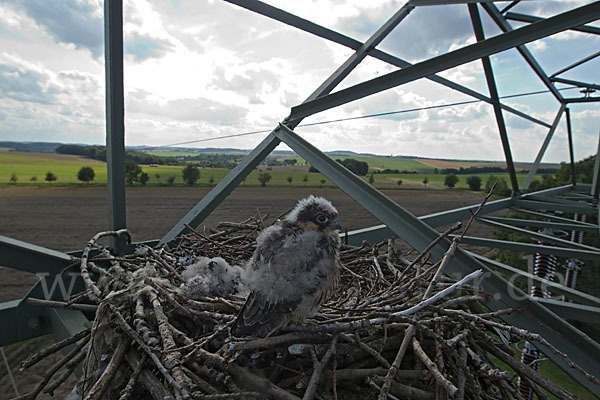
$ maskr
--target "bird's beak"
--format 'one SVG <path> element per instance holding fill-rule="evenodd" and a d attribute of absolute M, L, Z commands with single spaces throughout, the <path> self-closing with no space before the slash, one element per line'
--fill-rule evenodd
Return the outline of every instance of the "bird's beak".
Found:
<path fill-rule="evenodd" d="M 337 230 L 341 230 L 342 228 L 340 223 L 338 219 L 336 219 L 331 222 L 330 227 Z"/>

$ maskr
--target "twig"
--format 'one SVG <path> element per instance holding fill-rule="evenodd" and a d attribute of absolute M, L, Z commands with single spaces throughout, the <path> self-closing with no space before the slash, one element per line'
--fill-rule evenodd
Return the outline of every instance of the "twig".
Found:
<path fill-rule="evenodd" d="M 28 359 L 22 362 L 20 368 L 20 372 L 32 366 L 49 355 L 54 353 L 59 350 L 86 337 L 90 334 L 90 329 L 85 329 L 80 332 L 70 337 L 64 339 L 49 346 L 45 348 L 39 352 L 33 355 Z"/>
<path fill-rule="evenodd" d="M 139 362 L 135 368 L 134 368 L 129 380 L 124 389 L 120 393 L 119 400 L 128 400 L 131 396 L 140 375 L 144 367 L 148 357 L 146 353 L 143 353 L 141 358 Z"/>
<path fill-rule="evenodd" d="M 454 225 L 443 232 L 424 249 L 405 269 L 398 279 L 401 280 L 406 273 L 415 265 L 425 257 L 433 247 L 434 247 L 441 241 L 453 232 L 461 228 L 463 224 L 459 221 Z"/>
<path fill-rule="evenodd" d="M 514 326 L 502 324 L 484 319 L 480 315 L 467 313 L 461 310 L 443 310 L 451 314 L 456 314 L 468 319 L 471 319 L 489 326 L 493 326 L 509 332 L 513 333 L 530 341 L 535 341 L 546 347 L 555 354 L 562 358 L 568 365 L 586 377 L 591 383 L 600 384 L 600 381 L 594 376 L 588 373 L 568 358 L 566 354 L 561 352 L 540 335 Z"/>
<path fill-rule="evenodd" d="M 34 400 L 41 392 L 46 386 L 54 374 L 69 361 L 75 357 L 83 348 L 87 344 L 88 340 L 87 338 L 84 338 L 62 359 L 53 365 L 44 373 L 42 381 L 40 381 L 34 390 L 23 397 L 29 400 Z"/>
<path fill-rule="evenodd" d="M 129 232 L 125 229 L 115 231 L 108 231 L 99 233 L 90 239 L 82 252 L 80 263 L 80 268 L 81 274 L 87 289 L 90 290 L 89 298 L 97 303 L 100 303 L 101 293 L 99 289 L 90 277 L 88 269 L 88 262 L 89 254 L 98 240 L 103 237 L 109 236 L 113 236 L 117 237 L 123 235 L 127 237 L 128 242 L 132 241 Z"/>
<path fill-rule="evenodd" d="M 185 281 L 177 271 L 170 265 L 163 260 L 160 255 L 156 253 L 157 252 L 152 249 L 153 248 L 147 247 L 149 253 L 153 258 L 155 260 L 163 267 L 168 271 L 181 283 L 185 282 Z"/>
<path fill-rule="evenodd" d="M 412 340 L 412 345 L 413 349 L 420 360 L 424 363 L 427 368 L 432 374 L 436 380 L 448 393 L 451 397 L 455 397 L 459 389 L 451 383 L 439 370 L 435 364 L 427 355 L 423 350 L 419 342 L 413 337 Z"/>
<path fill-rule="evenodd" d="M 158 327 L 159 332 L 162 339 L 163 346 L 163 350 L 166 351 L 176 348 L 176 345 L 170 330 L 168 318 L 165 314 L 155 291 L 153 290 L 148 290 L 147 292 L 148 298 L 153 308 Z M 181 355 L 179 351 L 165 352 L 164 359 L 165 366 L 172 372 L 173 379 L 178 383 L 176 388 L 183 398 L 186 399 L 190 398 L 189 390 L 189 380 L 185 375 L 181 368 Z"/>
<path fill-rule="evenodd" d="M 108 306 L 115 317 L 116 322 L 120 326 L 121 330 L 125 333 L 142 348 L 145 353 L 147 354 L 170 385 L 183 395 L 183 389 L 175 379 L 171 375 L 149 346 L 142 339 L 129 325 L 121 314 L 114 305 L 110 304 Z"/>
<path fill-rule="evenodd" d="M 539 373 L 528 366 L 518 361 L 495 346 L 487 344 L 489 345 L 485 345 L 485 349 L 498 358 L 507 364 L 516 372 L 520 375 L 542 386 L 551 393 L 560 399 L 574 400 L 576 398 L 539 374 Z"/>
<path fill-rule="evenodd" d="M 53 381 L 49 383 L 47 387 L 44 389 L 44 393 L 48 393 L 50 396 L 54 396 L 54 391 L 70 376 L 85 357 L 86 356 L 86 352 L 82 350 L 72 359 L 66 363 L 65 363 L 64 367 L 65 371 L 57 378 Z"/>
<path fill-rule="evenodd" d="M 33 298 L 30 297 L 26 299 L 27 303 L 36 306 L 40 306 L 52 308 L 71 309 L 75 310 L 84 311 L 95 312 L 98 307 L 97 305 L 76 303 L 71 303 L 59 301 L 48 300 Z"/>
<path fill-rule="evenodd" d="M 457 290 L 469 282 L 480 277 L 484 273 L 481 269 L 473 272 L 469 274 L 463 278 L 459 281 L 455 283 L 443 290 L 430 297 L 416 305 L 405 310 L 396 312 L 390 315 L 393 317 L 396 316 L 406 316 L 411 315 L 434 303 L 442 298 L 446 297 L 451 293 Z"/>
<path fill-rule="evenodd" d="M 101 375 L 88 392 L 85 396 L 83 400 L 97 400 L 101 398 L 115 376 L 119 366 L 123 360 L 129 344 L 129 339 L 121 337 L 116 349 L 111 358 L 107 366 Z"/>
<path fill-rule="evenodd" d="M 310 400 L 314 398 L 321 376 L 323 370 L 326 365 L 331 357 L 331 356 L 335 354 L 338 337 L 339 336 L 335 336 L 331 342 L 331 344 L 329 348 L 323 357 L 320 362 L 314 355 L 313 362 L 313 373 L 303 397 L 303 400 Z"/>

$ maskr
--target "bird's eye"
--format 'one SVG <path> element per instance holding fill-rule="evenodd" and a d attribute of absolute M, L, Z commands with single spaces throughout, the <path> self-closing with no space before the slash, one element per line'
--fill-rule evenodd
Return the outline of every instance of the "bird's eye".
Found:
<path fill-rule="evenodd" d="M 329 219 L 327 216 L 323 215 L 318 215 L 316 219 L 317 223 L 322 224 L 327 223 Z"/>

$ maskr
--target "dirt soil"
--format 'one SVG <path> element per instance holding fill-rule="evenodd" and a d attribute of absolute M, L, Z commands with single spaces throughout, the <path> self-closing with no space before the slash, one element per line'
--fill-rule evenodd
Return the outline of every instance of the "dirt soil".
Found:
<path fill-rule="evenodd" d="M 60 251 L 82 250 L 89 239 L 97 233 L 108 229 L 108 206 L 106 188 L 78 186 L 74 187 L 0 187 L 0 235 Z M 269 188 L 237 188 L 202 224 L 210 226 L 222 221 L 241 221 L 259 212 L 270 221 L 292 208 L 298 200 L 310 194 L 327 197 L 338 209 L 343 227 L 349 231 L 382 223 L 339 189 Z M 133 187 L 127 189 L 127 225 L 135 242 L 161 238 L 177 222 L 208 192 L 210 188 L 186 187 Z M 433 190 L 391 190 L 384 193 L 417 216 L 479 203 L 483 195 L 467 191 Z M 37 280 L 37 276 L 5 268 L 0 266 L 0 302 L 21 298 Z M 43 372 L 56 360 L 51 358 L 23 373 L 13 370 L 21 394 L 33 388 Z M 14 392 L 3 367 L 0 367 L 0 399 L 13 397 Z M 62 398 L 61 394 L 57 393 L 54 398 Z M 44 394 L 41 399 L 51 398 Z"/>

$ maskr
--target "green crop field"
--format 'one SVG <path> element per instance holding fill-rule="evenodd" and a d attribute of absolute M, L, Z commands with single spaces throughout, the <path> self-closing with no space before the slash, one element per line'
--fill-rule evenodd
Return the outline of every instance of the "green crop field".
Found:
<path fill-rule="evenodd" d="M 209 153 L 205 153 L 197 151 L 186 151 L 164 150 L 158 150 L 154 151 L 149 151 L 146 153 L 153 155 L 163 157 L 183 157 L 192 156 L 190 157 L 198 156 L 204 154 L 211 154 Z M 222 153 L 227 155 L 234 154 L 247 154 L 247 152 L 243 152 L 232 152 Z"/>
<path fill-rule="evenodd" d="M 92 184 L 106 184 L 106 163 L 78 156 L 44 153 L 0 152 L 0 184 L 11 184 L 10 179 L 13 173 L 17 176 L 17 184 L 56 185 L 84 184 L 77 179 L 77 171 L 84 166 L 93 167 L 96 175 Z M 381 189 L 424 189 L 423 179 L 426 175 L 429 180 L 427 188 L 443 190 L 445 175 L 433 174 L 433 167 L 425 165 L 417 161 L 408 159 L 377 157 L 357 157 L 377 169 L 384 168 L 403 170 L 415 170 L 421 172 L 414 174 L 374 174 L 374 186 Z M 255 169 L 241 184 L 251 186 L 259 185 L 258 177 L 261 172 L 271 174 L 270 186 L 306 187 L 333 186 L 331 182 L 320 173 L 308 173 L 308 167 L 301 158 L 296 166 L 270 166 L 262 165 Z M 184 184 L 182 174 L 183 167 L 162 165 L 155 166 L 141 165 L 143 171 L 149 175 L 148 185 L 166 185 L 170 176 L 175 176 L 174 184 L 180 185 Z M 224 178 L 230 170 L 223 168 L 200 168 L 200 178 L 197 182 L 198 185 L 214 185 Z M 490 175 L 504 178 L 509 182 L 508 173 L 475 174 L 481 176 L 483 186 Z M 466 179 L 471 175 L 458 175 L 459 181 L 456 188 L 467 188 Z M 57 180 L 52 183 L 44 181 L 47 172 L 51 172 L 57 176 Z M 521 172 L 518 176 L 519 183 L 522 183 L 526 175 Z M 288 177 L 292 178 L 291 184 L 287 181 Z M 402 180 L 402 185 L 397 184 L 398 180 Z M 361 177 L 367 181 L 369 177 Z"/>
<path fill-rule="evenodd" d="M 401 187 L 411 188 L 418 187 L 425 187 L 423 181 L 426 176 L 428 180 L 427 187 L 432 188 L 444 188 L 444 182 L 446 175 L 438 174 L 374 174 L 375 183 L 373 184 L 377 187 L 384 187 L 396 185 L 398 180 L 402 180 L 402 184 Z M 459 180 L 455 188 L 469 188 L 466 182 L 469 176 L 479 176 L 482 181 L 482 187 L 485 186 L 485 183 L 491 175 L 500 178 L 504 178 L 510 187 L 510 179 L 508 173 L 482 173 L 480 174 L 471 174 L 457 175 Z M 525 173 L 517 173 L 517 180 L 520 186 L 527 176 Z"/>
<path fill-rule="evenodd" d="M 77 156 L 46 153 L 12 152 L 0 152 L 0 183 L 10 182 L 9 181 L 13 173 L 17 176 L 18 183 L 33 183 L 32 178 L 37 177 L 36 184 L 42 183 L 51 184 L 44 181 L 47 172 L 51 172 L 58 177 L 52 184 L 68 184 L 78 182 L 77 177 L 77 173 L 80 168 L 84 166 L 89 166 L 93 168 L 96 174 L 95 181 L 106 182 L 106 164 L 103 162 Z"/>

